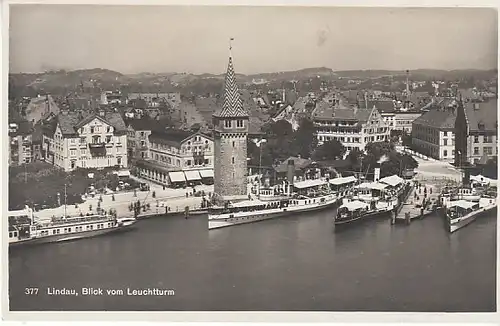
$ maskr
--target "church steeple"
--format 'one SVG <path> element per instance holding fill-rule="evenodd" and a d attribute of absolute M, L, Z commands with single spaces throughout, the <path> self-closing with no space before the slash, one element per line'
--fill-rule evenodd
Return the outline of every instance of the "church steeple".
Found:
<path fill-rule="evenodd" d="M 223 102 L 222 109 L 218 112 L 214 114 L 214 116 L 221 117 L 235 118 L 242 117 L 248 117 L 249 115 L 243 107 L 243 105 L 236 81 L 231 52 L 232 47 L 230 45 L 230 53 L 228 65 L 225 80 L 223 96 Z"/>

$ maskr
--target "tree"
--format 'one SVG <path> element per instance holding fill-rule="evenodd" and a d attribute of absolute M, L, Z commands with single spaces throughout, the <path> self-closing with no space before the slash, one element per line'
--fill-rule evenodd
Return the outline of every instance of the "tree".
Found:
<path fill-rule="evenodd" d="M 405 132 L 402 136 L 402 142 L 403 146 L 410 147 L 412 146 L 412 139 L 411 135 Z"/>
<path fill-rule="evenodd" d="M 316 131 L 313 123 L 310 119 L 304 118 L 300 121 L 298 129 L 294 132 L 293 149 L 295 155 L 299 155 L 303 158 L 309 158 L 317 146 L 317 138 L 315 134 Z"/>
<path fill-rule="evenodd" d="M 368 156 L 369 155 L 373 155 L 376 160 L 380 159 L 383 155 L 387 155 L 391 152 L 395 150 L 394 144 L 389 142 L 370 142 L 365 146 L 365 150 Z"/>
<path fill-rule="evenodd" d="M 345 154 L 346 148 L 337 140 L 330 140 L 325 142 L 314 150 L 312 157 L 315 160 L 333 160 L 341 158 Z"/>
<path fill-rule="evenodd" d="M 268 131 L 270 137 L 281 139 L 288 138 L 292 137 L 294 132 L 292 126 L 288 121 L 284 120 L 280 120 L 276 122 L 271 124 Z"/>
<path fill-rule="evenodd" d="M 351 150 L 350 151 L 347 156 L 347 160 L 350 162 L 353 167 L 355 167 L 359 166 L 364 155 L 364 153 L 358 148 L 356 147 Z"/>

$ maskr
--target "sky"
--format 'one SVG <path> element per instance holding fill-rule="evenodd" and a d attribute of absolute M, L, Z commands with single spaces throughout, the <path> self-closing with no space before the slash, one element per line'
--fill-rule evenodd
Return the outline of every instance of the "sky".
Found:
<path fill-rule="evenodd" d="M 106 68 L 127 74 L 144 72 L 161 73 L 171 72 L 202 73 L 224 73 L 229 53 L 229 38 L 233 37 L 232 50 L 236 72 L 246 74 L 285 71 L 316 67 L 327 67 L 336 70 L 381 69 L 395 70 L 412 69 L 489 69 L 497 67 L 498 26 L 496 9 L 460 8 L 449 9 L 433 8 L 412 8 L 269 7 L 134 6 L 71 5 L 11 5 L 10 10 L 10 72 L 39 72 L 54 69 Z"/>

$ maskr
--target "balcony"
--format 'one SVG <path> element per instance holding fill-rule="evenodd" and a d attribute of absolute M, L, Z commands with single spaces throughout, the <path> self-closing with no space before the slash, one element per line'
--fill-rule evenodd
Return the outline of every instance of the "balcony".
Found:
<path fill-rule="evenodd" d="M 103 142 L 97 142 L 99 143 L 95 142 L 97 143 L 89 143 L 88 145 L 90 149 L 96 149 L 103 148 L 105 147 L 105 143 Z"/>
<path fill-rule="evenodd" d="M 191 151 L 193 156 L 203 156 L 205 152 L 205 149 L 202 148 L 202 149 L 193 148 Z"/>

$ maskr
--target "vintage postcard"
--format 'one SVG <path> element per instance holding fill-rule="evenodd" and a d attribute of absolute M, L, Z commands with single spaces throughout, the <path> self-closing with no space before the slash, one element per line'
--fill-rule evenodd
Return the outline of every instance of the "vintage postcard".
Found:
<path fill-rule="evenodd" d="M 4 94 L 6 190 L 4 201 L 5 306 L 12 318 L 28 313 L 107 312 L 118 319 L 123 312 L 230 312 L 235 314 L 249 312 L 354 313 L 477 313 L 478 318 L 491 318 L 497 309 L 497 294 L 498 14 L 495 7 L 415 7 L 281 6 L 244 6 L 160 4 L 33 4 L 5 3 L 8 46 Z"/>

